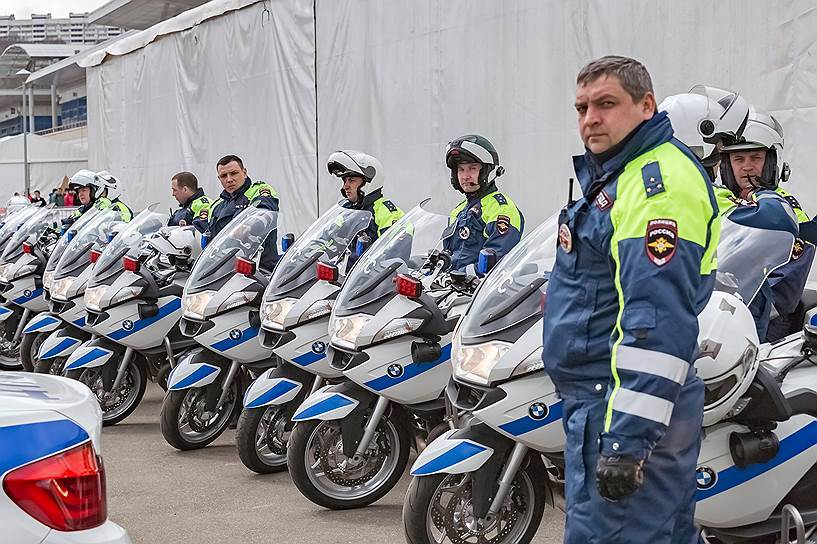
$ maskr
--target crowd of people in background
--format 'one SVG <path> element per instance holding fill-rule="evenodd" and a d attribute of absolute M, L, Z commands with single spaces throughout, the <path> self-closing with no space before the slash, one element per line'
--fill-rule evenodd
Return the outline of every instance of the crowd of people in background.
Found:
<path fill-rule="evenodd" d="M 16 208 L 30 204 L 36 204 L 43 207 L 48 204 L 52 204 L 56 206 L 68 206 L 70 207 L 78 205 L 78 198 L 75 190 L 71 189 L 65 189 L 61 188 L 53 188 L 46 200 L 37 189 L 27 196 L 25 196 L 19 192 L 15 192 L 13 196 L 8 200 L 6 208 L 12 210 Z"/>

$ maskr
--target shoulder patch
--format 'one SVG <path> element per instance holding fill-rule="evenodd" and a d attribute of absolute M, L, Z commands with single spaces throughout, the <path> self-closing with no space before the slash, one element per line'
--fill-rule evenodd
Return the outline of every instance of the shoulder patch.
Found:
<path fill-rule="evenodd" d="M 271 197 L 272 195 L 271 191 L 268 187 L 264 187 L 259 190 L 259 194 L 260 196 Z"/>
<path fill-rule="evenodd" d="M 502 235 L 506 234 L 510 229 L 510 218 L 505 215 L 499 215 L 496 220 L 495 225 L 496 223 L 496 229 L 499 234 Z"/>
<path fill-rule="evenodd" d="M 788 195 L 784 197 L 789 204 L 795 209 L 802 209 L 802 207 L 799 203 L 797 199 L 792 195 Z"/>
<path fill-rule="evenodd" d="M 501 205 L 505 205 L 507 204 L 507 200 L 504 196 L 504 195 L 500 193 L 497 193 L 493 195 L 496 201 Z"/>
<path fill-rule="evenodd" d="M 646 194 L 648 198 L 664 192 L 665 190 L 661 174 L 660 167 L 658 162 L 652 162 L 642 166 L 642 178 Z"/>
<path fill-rule="evenodd" d="M 204 196 L 198 199 L 199 201 L 200 202 L 204 204 L 208 204 L 209 202 L 208 198 Z"/>
<path fill-rule="evenodd" d="M 669 262 L 675 254 L 678 241 L 677 228 L 677 222 L 670 219 L 653 219 L 648 222 L 645 237 L 645 246 L 646 254 L 650 261 L 657 266 L 663 266 Z"/>
<path fill-rule="evenodd" d="M 602 189 L 596 197 L 594 201 L 597 208 L 601 211 L 605 211 L 611 208 L 613 204 L 613 201 L 604 189 L 603 191 Z"/>
<path fill-rule="evenodd" d="M 805 251 L 805 243 L 800 238 L 796 238 L 792 248 L 791 259 L 794 260 L 799 260 L 802 256 Z"/>
<path fill-rule="evenodd" d="M 397 207 L 389 200 L 385 200 L 385 198 L 382 202 L 383 206 L 387 209 L 392 213 L 397 212 Z"/>
<path fill-rule="evenodd" d="M 206 208 L 203 208 L 199 211 L 198 218 L 203 220 L 207 220 L 209 216 L 209 209 L 205 207 Z"/>

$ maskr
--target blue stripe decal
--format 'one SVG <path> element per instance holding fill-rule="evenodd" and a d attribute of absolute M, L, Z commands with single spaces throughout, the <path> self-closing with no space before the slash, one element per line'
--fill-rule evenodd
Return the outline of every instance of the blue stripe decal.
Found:
<path fill-rule="evenodd" d="M 181 309 L 181 300 L 178 296 L 174 298 L 159 308 L 158 313 L 154 316 L 138 320 L 134 322 L 132 328 L 129 330 L 122 328 L 108 335 L 108 337 L 114 340 L 120 340 L 134 334 L 160 320 L 176 311 Z"/>
<path fill-rule="evenodd" d="M 0 477 L 8 471 L 74 446 L 78 445 L 88 440 L 89 436 L 83 428 L 70 420 L 63 419 L 52 421 L 40 422 L 0 427 Z"/>
<path fill-rule="evenodd" d="M 353 404 L 353 402 L 347 398 L 337 394 L 332 396 L 321 401 L 297 414 L 293 417 L 293 421 L 298 420 L 304 420 L 313 418 L 317 416 L 348 405 Z"/>
<path fill-rule="evenodd" d="M 183 379 L 170 387 L 174 390 L 187 388 L 201 380 L 220 370 L 219 368 L 207 365 L 200 367 L 191 374 Z"/>
<path fill-rule="evenodd" d="M 294 358 L 292 362 L 300 366 L 304 367 L 327 357 L 325 352 L 318 354 L 313 352 L 309 352 Z"/>
<path fill-rule="evenodd" d="M 13 312 L 12 311 L 12 310 L 4 306 L 0 306 L 0 315 Z"/>
<path fill-rule="evenodd" d="M 28 333 L 34 332 L 42 328 L 57 322 L 60 320 L 50 315 L 46 315 L 41 318 L 36 320 L 28 325 L 23 332 Z"/>
<path fill-rule="evenodd" d="M 103 356 L 112 354 L 112 352 L 100 348 L 94 347 L 88 352 L 80 357 L 75 361 L 66 367 L 68 369 L 74 369 L 85 365 Z"/>
<path fill-rule="evenodd" d="M 84 327 L 86 324 L 86 318 L 87 317 L 83 316 L 73 322 L 73 324 L 79 327 Z"/>
<path fill-rule="evenodd" d="M 68 337 L 63 339 L 53 348 L 43 355 L 39 356 L 40 359 L 48 359 L 60 355 L 64 350 L 74 346 L 74 345 L 79 344 L 79 340 L 72 338 Z"/>
<path fill-rule="evenodd" d="M 255 408 L 275 399 L 291 391 L 297 387 L 297 384 L 289 381 L 281 381 L 266 392 L 258 397 L 250 403 L 245 405 L 246 408 Z"/>
<path fill-rule="evenodd" d="M 22 296 L 15 299 L 12 301 L 16 304 L 21 304 L 29 301 L 34 299 L 43 294 L 43 288 L 38 288 L 31 292 L 31 296 Z"/>
<path fill-rule="evenodd" d="M 562 416 L 562 400 L 548 407 L 548 414 L 544 418 L 537 420 L 532 418 L 528 415 L 510 422 L 500 425 L 500 429 L 515 436 L 519 436 L 540 428 L 561 418 Z"/>
<path fill-rule="evenodd" d="M 451 344 L 442 347 L 441 356 L 435 361 L 423 363 L 410 363 L 403 368 L 403 372 L 400 376 L 393 378 L 387 374 L 364 383 L 364 385 L 376 391 L 380 391 L 399 384 L 411 379 L 449 361 L 451 354 Z"/>
<path fill-rule="evenodd" d="M 455 446 L 442 454 L 426 463 L 417 469 L 411 472 L 411 474 L 420 476 L 438 472 L 487 450 L 488 449 L 480 445 L 467 442 L 460 442 Z"/>
<path fill-rule="evenodd" d="M 812 422 L 780 441 L 780 446 L 777 455 L 767 463 L 750 465 L 743 469 L 733 466 L 719 472 L 714 486 L 708 489 L 698 489 L 696 497 L 696 501 L 701 501 L 731 489 L 767 472 L 799 455 L 817 444 L 817 420 Z"/>
<path fill-rule="evenodd" d="M 241 335 L 236 339 L 228 337 L 212 345 L 213 349 L 220 352 L 224 352 L 237 346 L 249 340 L 258 336 L 259 332 L 259 327 L 250 327 L 242 331 Z"/>

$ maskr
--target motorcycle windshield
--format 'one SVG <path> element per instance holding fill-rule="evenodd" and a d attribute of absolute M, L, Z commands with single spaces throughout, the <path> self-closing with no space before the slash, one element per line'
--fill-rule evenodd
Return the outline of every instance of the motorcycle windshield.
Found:
<path fill-rule="evenodd" d="M 43 209 L 35 206 L 28 206 L 13 213 L 6 218 L 0 230 L 0 250 L 4 249 L 11 238 L 20 226 L 27 221 L 38 212 Z"/>
<path fill-rule="evenodd" d="M 252 260 L 269 234 L 277 228 L 278 211 L 250 207 L 241 212 L 237 217 L 209 243 L 196 261 L 185 289 L 185 294 L 191 294 L 204 290 L 209 286 L 229 275 L 236 273 L 235 267 L 237 258 Z"/>
<path fill-rule="evenodd" d="M 441 245 L 442 239 L 449 222 L 449 217 L 423 209 L 426 201 L 410 211 L 388 229 L 368 250 L 357 262 L 348 276 L 337 298 L 334 308 L 334 314 L 347 315 L 353 310 L 375 301 L 388 294 L 394 294 L 394 279 L 398 273 L 403 273 L 421 268 L 428 258 L 428 251 Z"/>
<path fill-rule="evenodd" d="M 92 208 L 85 213 L 73 223 L 67 232 L 60 237 L 51 252 L 46 268 L 46 272 L 53 272 L 56 268 L 59 261 L 74 236 L 101 211 L 96 208 Z"/>
<path fill-rule="evenodd" d="M 90 249 L 100 249 L 106 245 L 108 236 L 115 223 L 121 222 L 119 212 L 109 209 L 101 210 L 96 214 L 74 235 L 61 256 L 54 272 L 53 279 L 55 280 L 70 276 L 77 276 L 80 270 L 90 263 Z"/>
<path fill-rule="evenodd" d="M 24 223 L 16 230 L 7 243 L 0 258 L 0 262 L 11 262 L 20 256 L 23 252 L 22 244 L 27 241 L 31 243 L 35 243 L 47 228 L 57 228 L 60 222 L 60 213 L 57 209 L 43 208 L 38 208 L 36 212 Z"/>
<path fill-rule="evenodd" d="M 722 218 L 721 236 L 717 251 L 718 265 L 715 290 L 729 293 L 739 297 L 748 307 L 760 290 L 769 274 L 789 261 L 795 238 L 788 232 L 750 227 L 736 223 L 727 217 Z"/>
<path fill-rule="evenodd" d="M 97 281 L 124 270 L 122 259 L 129 251 L 138 249 L 142 241 L 148 236 L 156 232 L 166 224 L 167 220 L 166 215 L 153 211 L 152 207 L 141 212 L 120 232 L 114 238 L 105 248 L 95 265 L 89 285 L 93 284 Z"/>
<path fill-rule="evenodd" d="M 554 264 L 556 256 L 558 231 L 558 215 L 553 215 L 527 236 L 504 257 L 484 280 L 475 294 L 468 310 L 459 324 L 458 334 L 466 344 L 470 339 L 492 335 L 518 324 L 532 317 L 542 315 L 546 289 L 546 283 Z"/>
<path fill-rule="evenodd" d="M 265 298 L 267 300 L 275 300 L 285 293 L 290 292 L 316 278 L 316 263 L 320 261 L 335 265 L 341 263 L 349 247 L 360 232 L 367 228 L 373 217 L 368 211 L 343 208 L 339 205 L 335 205 L 326 212 L 304 232 L 282 256 L 271 278 Z"/>

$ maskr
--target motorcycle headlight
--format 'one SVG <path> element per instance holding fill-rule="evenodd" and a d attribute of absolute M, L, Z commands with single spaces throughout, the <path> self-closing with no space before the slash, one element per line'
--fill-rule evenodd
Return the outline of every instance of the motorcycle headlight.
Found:
<path fill-rule="evenodd" d="M 43 275 L 42 280 L 44 289 L 51 291 L 53 281 L 53 277 L 54 271 L 46 271 Z"/>
<path fill-rule="evenodd" d="M 216 293 L 216 291 L 205 291 L 197 293 L 183 296 L 182 305 L 183 315 L 195 319 L 203 320 L 205 308 Z"/>
<path fill-rule="evenodd" d="M 76 277 L 66 277 L 52 282 L 52 286 L 51 293 L 52 298 L 56 298 L 64 300 L 68 300 L 66 295 L 76 280 Z"/>
<path fill-rule="evenodd" d="M 100 311 L 100 301 L 108 287 L 107 285 L 100 285 L 94 287 L 86 288 L 84 295 L 84 301 L 86 308 L 87 308 L 93 311 Z"/>
<path fill-rule="evenodd" d="M 262 303 L 261 312 L 263 322 L 272 323 L 282 326 L 287 316 L 298 299 L 291 298 L 285 298 L 270 302 L 266 302 Z"/>
<path fill-rule="evenodd" d="M 354 344 L 362 329 L 371 319 L 372 316 L 364 314 L 355 314 L 355 315 L 340 317 L 335 317 L 332 323 L 333 326 L 331 338 L 331 342 L 340 344 L 341 345 L 345 344 L 350 347 L 354 347 Z"/>
<path fill-rule="evenodd" d="M 486 385 L 489 383 L 489 374 L 495 365 L 512 346 L 510 343 L 494 341 L 473 345 L 462 345 L 457 343 L 452 351 L 453 370 L 457 378 Z"/>
<path fill-rule="evenodd" d="M 250 302 L 255 299 L 258 293 L 256 292 L 251 292 L 246 291 L 242 292 L 238 292 L 231 295 L 219 306 L 218 311 L 226 311 L 241 306 Z"/>
<path fill-rule="evenodd" d="M 27 264 L 22 266 L 12 267 L 10 266 L 4 269 L 0 275 L 0 281 L 6 283 L 10 283 L 15 280 L 28 274 L 35 272 L 37 268 L 35 264 Z"/>
<path fill-rule="evenodd" d="M 416 318 L 397 318 L 392 320 L 387 324 L 374 336 L 373 341 L 387 340 L 399 336 L 410 333 L 418 329 L 423 324 L 424 320 Z"/>

